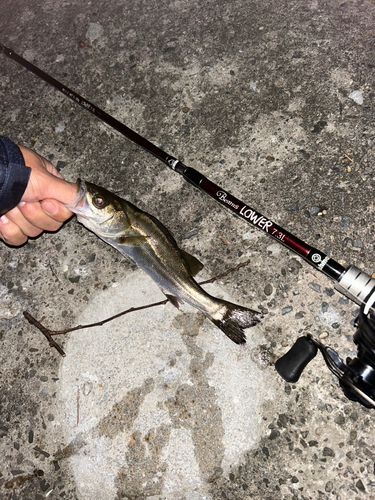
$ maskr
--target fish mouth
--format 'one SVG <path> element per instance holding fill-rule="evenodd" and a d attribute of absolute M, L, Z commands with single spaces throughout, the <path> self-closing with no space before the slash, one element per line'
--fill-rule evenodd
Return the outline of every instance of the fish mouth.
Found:
<path fill-rule="evenodd" d="M 70 211 L 76 214 L 78 222 L 82 223 L 86 227 L 91 230 L 100 237 L 104 237 L 108 236 L 106 229 L 103 229 L 114 216 L 112 213 L 107 217 L 98 219 L 96 215 L 92 210 L 87 194 L 88 190 L 85 182 L 78 177 L 76 184 L 77 184 L 77 193 L 71 203 L 65 205 Z M 120 231 L 119 234 L 114 235 L 114 237 L 123 234 Z"/>
<path fill-rule="evenodd" d="M 87 189 L 84 181 L 79 178 L 77 180 L 77 192 L 74 198 L 70 203 L 65 205 L 70 211 L 78 215 L 84 216 L 85 213 L 89 206 L 86 195 Z"/>

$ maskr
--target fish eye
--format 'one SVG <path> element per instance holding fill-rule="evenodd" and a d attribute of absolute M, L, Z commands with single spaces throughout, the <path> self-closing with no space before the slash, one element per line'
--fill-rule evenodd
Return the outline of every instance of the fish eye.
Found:
<path fill-rule="evenodd" d="M 107 203 L 106 203 L 105 199 L 101 196 L 99 195 L 95 195 L 92 200 L 94 205 L 98 208 L 100 209 L 105 207 Z"/>

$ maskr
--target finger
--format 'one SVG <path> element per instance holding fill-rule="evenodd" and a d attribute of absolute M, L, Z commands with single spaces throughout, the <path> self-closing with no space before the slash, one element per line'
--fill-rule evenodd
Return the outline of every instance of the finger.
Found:
<path fill-rule="evenodd" d="M 34 151 L 24 146 L 18 145 L 19 148 L 24 158 L 26 165 L 32 165 L 37 166 L 37 169 L 41 167 L 45 169 L 56 177 L 63 178 L 62 176 L 53 165 L 53 164 L 40 155 Z M 35 165 L 36 161 L 40 165 Z"/>
<path fill-rule="evenodd" d="M 69 210 L 61 203 L 53 199 L 46 199 L 41 202 L 41 206 L 45 213 L 51 217 L 56 221 L 63 222 L 67 220 L 72 217 L 73 213 Z"/>
<path fill-rule="evenodd" d="M 23 244 L 27 241 L 27 237 L 21 230 L 18 226 L 11 221 L 4 215 L 0 217 L 0 238 L 4 240 L 5 243 L 12 246 L 19 246 Z"/>
<path fill-rule="evenodd" d="M 58 178 L 49 173 L 49 182 L 48 189 L 45 190 L 44 194 L 43 199 L 48 199 L 46 198 L 54 199 L 64 204 L 68 204 L 72 202 L 77 193 L 77 185 L 73 183 L 65 181 L 63 178 Z"/>
<path fill-rule="evenodd" d="M 31 168 L 31 172 L 29 182 L 25 191 L 22 197 L 22 201 L 31 202 L 40 201 L 49 198 L 58 200 L 62 203 L 69 204 L 75 197 L 77 190 L 77 186 L 73 183 L 65 181 L 62 176 L 52 164 L 42 157 L 33 151 L 25 147 L 19 146 L 25 160 L 25 164 Z"/>
<path fill-rule="evenodd" d="M 40 201 L 46 199 L 54 199 L 65 204 L 69 204 L 75 197 L 77 192 L 77 188 L 76 184 L 68 182 L 63 179 L 52 174 L 44 170 L 37 172 L 33 170 L 31 174 L 29 183 L 22 198 L 22 201 L 31 202 Z"/>
<path fill-rule="evenodd" d="M 21 203 L 16 207 L 8 212 L 7 211 L 6 217 L 20 229 L 25 236 L 30 237 L 35 237 L 42 233 L 42 228 L 36 226 L 32 223 L 27 220 L 22 213 L 21 210 L 23 204 Z M 30 204 L 24 204 L 25 207 Z"/>
<path fill-rule="evenodd" d="M 27 222 L 32 226 L 41 230 L 50 231 L 54 231 L 58 230 L 61 226 L 63 221 L 59 221 L 47 214 L 43 209 L 40 203 L 34 202 L 36 203 L 20 203 L 18 207 L 21 213 Z M 31 236 L 31 234 L 25 233 Z M 25 232 L 26 227 L 23 231 Z"/>

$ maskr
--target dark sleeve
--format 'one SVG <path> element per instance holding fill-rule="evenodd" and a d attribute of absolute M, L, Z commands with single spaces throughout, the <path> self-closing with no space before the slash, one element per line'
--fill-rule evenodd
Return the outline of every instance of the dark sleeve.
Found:
<path fill-rule="evenodd" d="M 7 138 L 0 135 L 0 216 L 4 214 L 13 208 L 19 203 L 28 183 L 30 175 L 31 169 L 25 166 L 25 163 L 21 152 L 17 145 Z"/>

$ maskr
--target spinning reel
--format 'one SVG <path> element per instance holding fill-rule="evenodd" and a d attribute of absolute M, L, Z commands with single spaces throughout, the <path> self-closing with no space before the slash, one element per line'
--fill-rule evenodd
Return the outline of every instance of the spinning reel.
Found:
<path fill-rule="evenodd" d="M 368 408 L 375 408 L 375 312 L 372 307 L 375 300 L 375 280 L 351 266 L 347 272 L 351 278 L 357 275 L 358 280 L 351 281 L 350 279 L 345 279 L 346 284 L 351 283 L 349 287 L 356 295 L 356 302 L 359 302 L 358 296 L 363 295 L 363 290 L 371 289 L 361 306 L 359 314 L 354 324 L 357 329 L 353 337 L 353 341 L 357 346 L 357 358 L 346 358 L 346 363 L 340 358 L 337 352 L 330 347 L 324 345 L 311 334 L 298 338 L 291 349 L 275 363 L 276 371 L 288 382 L 297 382 L 304 369 L 320 350 L 329 369 L 339 380 L 340 385 L 346 397 L 351 400 L 359 403 Z M 335 287 L 353 300 L 353 296 L 350 292 L 345 293 L 339 284 Z"/>

